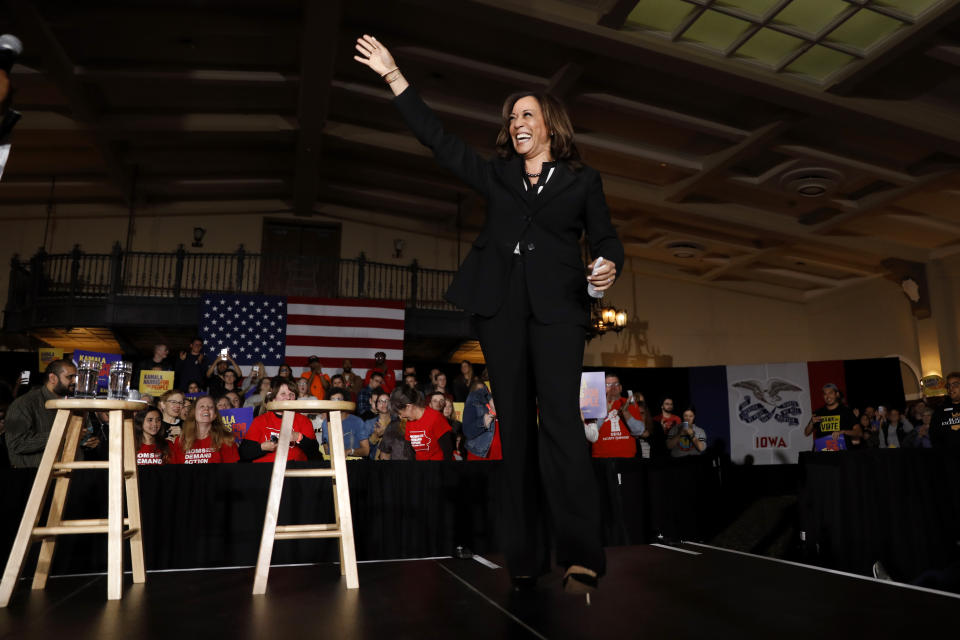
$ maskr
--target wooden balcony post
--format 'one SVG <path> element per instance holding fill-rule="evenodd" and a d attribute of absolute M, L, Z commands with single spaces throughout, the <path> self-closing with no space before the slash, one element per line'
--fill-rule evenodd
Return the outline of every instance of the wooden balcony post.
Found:
<path fill-rule="evenodd" d="M 176 253 L 175 273 L 174 290 L 174 298 L 179 299 L 181 294 L 183 273 L 185 257 L 185 250 L 183 244 L 179 244 Z"/>
<path fill-rule="evenodd" d="M 244 262 L 246 254 L 243 244 L 240 244 L 236 253 L 237 258 L 236 271 L 236 283 L 235 290 L 240 293 L 243 289 L 243 284 Z"/>
<path fill-rule="evenodd" d="M 411 284 L 409 303 L 410 306 L 416 308 L 417 304 L 418 290 L 419 268 L 417 260 L 415 258 L 410 266 L 411 276 L 410 282 Z"/>
<path fill-rule="evenodd" d="M 123 283 L 123 249 L 118 241 L 113 245 L 110 260 L 111 264 L 109 294 L 111 301 L 122 291 Z"/>

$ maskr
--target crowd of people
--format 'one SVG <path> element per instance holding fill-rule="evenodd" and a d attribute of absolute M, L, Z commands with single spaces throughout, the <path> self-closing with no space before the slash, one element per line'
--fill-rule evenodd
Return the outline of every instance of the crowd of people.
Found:
<path fill-rule="evenodd" d="M 813 437 L 813 450 L 850 450 L 876 448 L 923 448 L 960 447 L 960 372 L 952 372 L 946 375 L 947 396 L 920 399 L 903 408 L 880 406 L 849 407 L 844 401 L 843 395 L 837 384 L 829 383 L 822 387 L 824 405 L 814 411 L 804 431 L 804 435 Z"/>
<path fill-rule="evenodd" d="M 492 460 L 501 459 L 496 414 L 485 382 L 475 375 L 471 363 L 464 361 L 452 386 L 444 373 L 434 368 L 425 384 L 418 381 L 416 367 L 405 367 L 399 386 L 383 352 L 376 353 L 374 366 L 362 377 L 353 372 L 350 360 L 343 360 L 341 371 L 331 376 L 323 372 L 318 357 L 309 357 L 307 369 L 297 378 L 291 365 L 283 364 L 271 378 L 262 363 L 255 364 L 246 376 L 229 352 L 211 359 L 204 353 L 202 340 L 196 337 L 187 348 L 171 359 L 168 345 L 156 344 L 152 356 L 138 363 L 136 370 L 175 371 L 174 388 L 156 398 L 143 396 L 146 407 L 133 417 L 138 464 L 183 464 L 273 461 L 280 430 L 281 415 L 265 408 L 273 400 L 317 399 L 355 403 L 354 412 L 339 411 L 345 452 L 349 458 L 380 460 Z M 25 385 L 13 391 L 14 400 L 0 413 L 0 443 L 5 448 L 0 463 L 18 467 L 37 467 L 56 414 L 44 407 L 47 400 L 71 396 L 75 392 L 77 372 L 74 362 L 59 359 L 46 367 L 41 386 L 18 395 Z M 328 434 L 330 412 L 296 414 L 289 460 L 317 460 L 330 454 Z M 109 417 L 103 412 L 89 412 L 78 447 L 84 459 L 107 459 Z M 243 433 L 235 432 L 221 414 L 244 407 L 251 407 L 254 418 Z M 454 411 L 454 402 L 472 402 L 462 421 Z"/>
<path fill-rule="evenodd" d="M 157 398 L 143 397 L 148 406 L 134 417 L 138 463 L 151 464 L 272 461 L 280 431 L 280 414 L 265 409 L 269 401 L 313 398 L 356 403 L 354 412 L 339 411 L 347 456 L 354 459 L 389 460 L 497 460 L 502 458 L 497 410 L 483 371 L 478 374 L 471 363 L 463 360 L 452 383 L 440 369 L 432 369 L 422 384 L 415 366 L 405 366 L 399 384 L 382 351 L 376 354 L 374 364 L 363 377 L 353 371 L 350 360 L 343 360 L 341 370 L 331 376 L 324 372 L 318 357 L 309 357 L 307 369 L 296 378 L 293 367 L 283 363 L 272 378 L 260 362 L 246 374 L 228 353 L 209 359 L 199 338 L 172 358 L 167 344 L 156 344 L 152 356 L 138 363 L 138 369 L 175 371 L 175 387 Z M 960 372 L 947 375 L 947 397 L 915 401 L 907 407 L 848 407 L 835 384 L 823 386 L 823 406 L 815 410 L 803 433 L 813 438 L 813 449 L 922 448 L 960 445 Z M 607 414 L 602 419 L 584 420 L 584 444 L 595 458 L 658 458 L 696 456 L 707 452 L 707 432 L 698 423 L 694 406 L 676 407 L 671 397 L 661 399 L 656 409 L 648 405 L 642 393 L 624 390 L 617 374 L 605 376 Z M 57 360 L 46 368 L 42 385 L 15 398 L 8 407 L 0 406 L 0 464 L 29 468 L 38 464 L 56 413 L 44 407 L 47 400 L 73 395 L 77 370 L 70 360 Z M 329 455 L 329 412 L 296 415 L 290 460 L 315 460 Z M 106 413 L 90 412 L 78 446 L 85 459 L 106 459 L 108 421 Z M 221 413 L 248 406 L 255 417 L 241 437 L 225 422 Z"/>

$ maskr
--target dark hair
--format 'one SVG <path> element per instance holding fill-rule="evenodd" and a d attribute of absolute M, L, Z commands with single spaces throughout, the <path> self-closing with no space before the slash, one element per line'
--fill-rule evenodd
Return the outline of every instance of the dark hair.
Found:
<path fill-rule="evenodd" d="M 344 378 L 342 374 L 334 374 L 331 378 L 331 385 L 334 380 L 339 379 L 345 383 L 345 382 Z"/>
<path fill-rule="evenodd" d="M 278 366 L 278 377 L 280 374 L 280 372 L 285 366 L 289 372 L 291 376 L 293 375 L 293 371 L 292 366 L 285 362 Z"/>
<path fill-rule="evenodd" d="M 528 96 L 536 99 L 540 105 L 544 122 L 551 135 L 550 151 L 555 160 L 566 162 L 573 171 L 579 170 L 582 166 L 579 152 L 573 140 L 573 127 L 563 103 L 556 97 L 548 93 L 533 91 L 522 91 L 509 95 L 504 102 L 502 110 L 502 126 L 496 141 L 496 149 L 499 156 L 507 161 L 517 156 L 510 131 L 510 115 L 517 101 Z"/>
<path fill-rule="evenodd" d="M 162 459 L 165 463 L 169 461 L 171 454 L 170 442 L 166 439 L 167 433 L 166 428 L 163 422 L 163 415 L 159 408 L 153 407 L 149 407 L 134 414 L 134 448 L 137 452 L 143 444 L 143 424 L 147 416 L 152 412 L 156 412 L 160 414 L 160 421 L 161 425 L 157 434 L 154 438 L 156 448 Z"/>
<path fill-rule="evenodd" d="M 71 367 L 75 366 L 72 361 L 64 359 L 58 359 L 49 363 L 44 370 L 44 381 L 48 380 L 48 375 L 53 374 L 59 378 L 60 374 L 69 366 Z"/>
<path fill-rule="evenodd" d="M 347 390 L 343 388 L 337 387 L 331 387 L 327 394 L 326 399 L 328 400 L 332 400 L 333 396 L 336 395 L 340 395 L 342 400 L 347 400 Z"/>
<path fill-rule="evenodd" d="M 298 390 L 295 381 L 277 376 L 271 380 L 271 389 L 265 402 L 272 402 L 281 388 L 281 387 L 285 386 L 293 393 L 295 397 L 298 397 Z"/>
<path fill-rule="evenodd" d="M 384 378 L 384 374 L 378 371 L 374 371 L 370 376 L 370 380 L 373 380 L 375 377 L 379 377 L 383 382 Z"/>
<path fill-rule="evenodd" d="M 422 408 L 425 404 L 424 396 L 417 389 L 404 385 L 399 385 L 390 395 L 390 412 L 395 415 L 401 410 L 407 406 L 412 404 Z"/>
<path fill-rule="evenodd" d="M 952 371 L 945 376 L 945 381 L 947 381 L 951 379 L 951 378 L 956 379 L 960 379 L 960 371 Z"/>

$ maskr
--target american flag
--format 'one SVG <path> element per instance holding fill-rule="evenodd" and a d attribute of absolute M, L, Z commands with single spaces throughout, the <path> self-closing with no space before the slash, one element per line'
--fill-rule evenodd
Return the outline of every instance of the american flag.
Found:
<path fill-rule="evenodd" d="M 325 372 L 340 372 L 344 358 L 349 358 L 356 373 L 363 375 L 374 363 L 374 354 L 379 351 L 386 352 L 388 368 L 398 370 L 402 368 L 405 310 L 403 302 L 360 299 L 340 299 L 247 295 L 213 295 L 204 297 L 200 315 L 200 334 L 208 354 L 215 358 L 225 347 L 241 366 L 262 362 L 272 368 L 285 362 L 294 367 L 306 367 L 308 357 L 315 355 L 319 357 Z"/>

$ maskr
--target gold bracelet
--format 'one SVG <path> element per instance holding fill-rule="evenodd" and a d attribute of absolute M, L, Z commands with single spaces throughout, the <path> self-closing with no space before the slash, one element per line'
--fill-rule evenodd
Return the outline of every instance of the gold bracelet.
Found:
<path fill-rule="evenodd" d="M 389 72 L 383 76 L 387 84 L 391 84 L 400 78 L 400 74 L 398 69 L 394 69 L 393 71 Z M 392 74 L 395 73 L 397 74 L 390 79 L 385 78 L 388 75 Z"/>
<path fill-rule="evenodd" d="M 386 72 L 379 77 L 384 78 L 391 73 L 398 70 L 398 67 L 395 67 L 395 68 Z"/>

